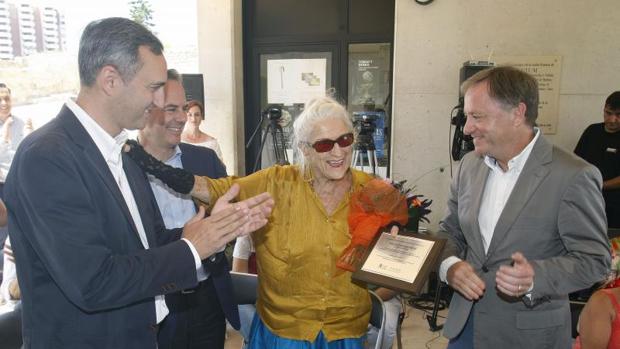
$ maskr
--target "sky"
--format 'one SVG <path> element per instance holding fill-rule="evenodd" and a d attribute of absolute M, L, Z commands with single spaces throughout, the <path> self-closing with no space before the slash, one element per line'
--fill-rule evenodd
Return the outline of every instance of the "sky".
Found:
<path fill-rule="evenodd" d="M 176 46 L 196 46 L 197 38 L 197 27 L 196 0 L 150 0 L 153 15 L 154 31 L 165 46 L 172 44 Z M 77 52 L 79 38 L 84 27 L 93 20 L 112 16 L 129 17 L 129 0 L 105 0 L 101 1 L 91 0 L 16 0 L 21 2 L 51 6 L 60 10 L 65 16 L 68 52 Z"/>

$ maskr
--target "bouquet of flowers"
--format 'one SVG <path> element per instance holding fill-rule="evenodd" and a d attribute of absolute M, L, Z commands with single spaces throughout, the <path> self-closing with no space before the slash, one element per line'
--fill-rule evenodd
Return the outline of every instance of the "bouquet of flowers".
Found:
<path fill-rule="evenodd" d="M 432 200 L 426 199 L 425 200 L 424 195 L 413 194 L 415 186 L 408 188 L 405 186 L 406 180 L 395 182 L 394 185 L 405 196 L 408 210 L 408 221 L 404 228 L 408 231 L 414 232 L 418 232 L 419 226 L 419 222 L 423 221 L 430 224 L 429 220 L 426 216 L 432 211 L 428 208 L 432 204 Z"/>
<path fill-rule="evenodd" d="M 410 230 L 417 231 L 417 224 L 420 219 L 429 220 L 424 216 L 429 213 L 428 206 L 433 202 L 427 199 L 421 200 L 422 195 L 411 195 L 412 188 L 404 189 L 404 181 L 395 183 L 380 179 L 373 179 L 366 184 L 363 189 L 353 194 L 351 200 L 348 222 L 352 240 L 337 261 L 337 267 L 344 270 L 355 271 L 372 240 L 382 229 L 390 224 L 397 224 Z M 413 219 L 415 223 L 415 229 L 408 224 Z M 411 217 L 413 213 L 415 217 Z"/>
<path fill-rule="evenodd" d="M 617 237 L 610 239 L 611 247 L 612 259 L 611 270 L 606 281 L 606 288 L 611 288 L 620 287 L 620 258 L 619 254 L 620 250 L 620 238 Z"/>

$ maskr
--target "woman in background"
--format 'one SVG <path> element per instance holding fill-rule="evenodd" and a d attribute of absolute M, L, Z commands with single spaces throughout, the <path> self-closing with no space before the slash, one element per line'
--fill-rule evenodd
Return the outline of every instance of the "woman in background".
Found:
<path fill-rule="evenodd" d="M 579 335 L 575 342 L 574 349 L 591 349 L 620 348 L 620 287 L 600 289 L 591 296 L 581 313 L 579 323 Z"/>
<path fill-rule="evenodd" d="M 222 154 L 217 139 L 201 131 L 200 126 L 205 116 L 204 111 L 204 107 L 200 101 L 192 100 L 186 104 L 185 108 L 187 115 L 187 121 L 181 136 L 181 140 L 186 143 L 188 143 L 209 148 L 215 151 L 219 159 L 223 162 Z"/>

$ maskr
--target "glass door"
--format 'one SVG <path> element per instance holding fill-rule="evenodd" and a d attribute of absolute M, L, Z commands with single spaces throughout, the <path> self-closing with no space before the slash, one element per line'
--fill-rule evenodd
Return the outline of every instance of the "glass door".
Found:
<path fill-rule="evenodd" d="M 359 169 L 385 177 L 389 176 L 389 137 L 391 93 L 391 43 L 357 43 L 348 45 L 348 110 L 352 115 L 357 133 L 353 162 L 353 166 Z"/>
<path fill-rule="evenodd" d="M 291 144 L 293 133 L 292 123 L 303 110 L 305 103 L 314 97 L 323 96 L 334 87 L 333 80 L 333 63 L 334 49 L 326 46 L 324 50 L 310 51 L 295 51 L 259 53 L 259 69 L 260 83 L 259 98 L 260 120 L 248 142 L 254 144 L 255 152 L 261 156 L 254 157 L 254 161 L 250 164 L 252 172 L 276 164 L 294 163 L 296 159 Z"/>

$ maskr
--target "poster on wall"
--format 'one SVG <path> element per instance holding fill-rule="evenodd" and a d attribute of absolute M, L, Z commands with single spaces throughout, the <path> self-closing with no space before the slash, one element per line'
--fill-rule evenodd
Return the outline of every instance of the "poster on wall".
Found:
<path fill-rule="evenodd" d="M 349 80 L 352 99 L 351 104 L 359 105 L 381 103 L 384 97 L 379 95 L 380 73 L 380 69 L 378 59 L 369 57 L 373 54 L 367 53 L 361 58 L 353 59 L 349 64 L 354 66 L 352 70 L 350 66 L 350 73 Z"/>
<path fill-rule="evenodd" d="M 538 127 L 543 131 L 543 134 L 555 134 L 557 129 L 558 117 L 559 107 L 558 109 L 562 56 L 503 56 L 495 58 L 497 65 L 509 65 L 514 66 L 532 75 L 537 79 L 539 87 L 539 108 L 537 122 Z"/>
<path fill-rule="evenodd" d="M 291 105 L 297 103 L 305 103 L 310 99 L 315 97 L 324 96 L 326 89 L 326 82 L 327 60 L 324 58 L 315 58 L 311 59 L 269 59 L 267 62 L 267 102 L 270 104 L 278 104 Z"/>

